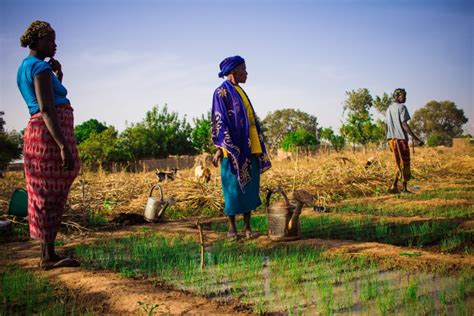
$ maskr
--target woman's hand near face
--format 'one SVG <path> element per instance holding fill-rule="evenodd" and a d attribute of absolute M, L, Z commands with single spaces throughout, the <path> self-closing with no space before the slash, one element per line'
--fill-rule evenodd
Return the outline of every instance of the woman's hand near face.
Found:
<path fill-rule="evenodd" d="M 49 62 L 48 62 L 56 76 L 57 76 L 60 82 L 62 82 L 63 73 L 62 71 L 62 67 L 59 61 L 53 58 L 50 58 Z"/>

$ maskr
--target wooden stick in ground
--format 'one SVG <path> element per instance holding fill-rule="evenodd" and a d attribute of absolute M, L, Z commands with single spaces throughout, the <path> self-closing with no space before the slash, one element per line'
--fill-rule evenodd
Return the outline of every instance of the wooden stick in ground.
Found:
<path fill-rule="evenodd" d="M 198 220 L 196 223 L 199 233 L 200 252 L 200 258 L 201 262 L 200 263 L 200 268 L 202 272 L 204 268 L 204 240 L 202 227 L 200 222 Z"/>

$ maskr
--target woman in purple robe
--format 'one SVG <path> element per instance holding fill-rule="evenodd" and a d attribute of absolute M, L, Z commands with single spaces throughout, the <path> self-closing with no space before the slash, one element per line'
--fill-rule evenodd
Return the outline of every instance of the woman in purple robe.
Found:
<path fill-rule="evenodd" d="M 219 77 L 227 79 L 214 92 L 211 116 L 211 129 L 212 139 L 217 149 L 212 161 L 216 167 L 221 159 L 221 175 L 225 206 L 224 212 L 229 217 L 229 225 L 228 238 L 237 239 L 237 233 L 235 218 L 236 214 L 243 214 L 245 226 L 245 236 L 249 238 L 256 237 L 250 226 L 251 213 L 262 203 L 259 195 L 260 181 L 260 174 L 272 167 L 263 141 L 263 136 L 253 107 L 246 93 L 239 85 L 246 82 L 247 74 L 245 60 L 239 56 L 225 58 L 220 64 L 220 70 Z"/>

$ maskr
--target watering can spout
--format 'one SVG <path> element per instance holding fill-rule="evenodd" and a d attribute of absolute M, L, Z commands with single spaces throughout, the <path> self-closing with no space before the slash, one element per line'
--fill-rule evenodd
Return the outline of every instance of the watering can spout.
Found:
<path fill-rule="evenodd" d="M 163 200 L 164 204 L 162 208 L 159 212 L 157 216 L 157 218 L 161 218 L 164 214 L 166 210 L 169 206 L 173 205 L 177 202 L 176 201 L 172 196 L 168 198 L 166 198 Z"/>
<path fill-rule="evenodd" d="M 298 190 L 294 191 L 293 196 L 297 203 L 296 204 L 296 208 L 290 220 L 288 226 L 290 231 L 295 225 L 297 224 L 295 223 L 299 223 L 299 217 L 301 213 L 303 207 L 305 203 L 311 203 L 313 200 L 313 195 L 306 191 L 302 190 Z"/>
<path fill-rule="evenodd" d="M 159 209 L 159 213 L 155 216 L 158 218 L 161 218 L 165 211 L 169 205 L 169 204 L 165 202 L 162 207 L 160 211 Z"/>

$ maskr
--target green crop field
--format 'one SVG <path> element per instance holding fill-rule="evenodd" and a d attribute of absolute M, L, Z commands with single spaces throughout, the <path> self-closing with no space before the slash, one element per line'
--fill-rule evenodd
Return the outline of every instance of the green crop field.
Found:
<path fill-rule="evenodd" d="M 255 242 L 241 244 L 223 241 L 216 242 L 205 253 L 204 270 L 200 270 L 199 244 L 192 239 L 182 238 L 171 238 L 151 233 L 145 233 L 111 241 L 104 241 L 95 245 L 76 247 L 76 253 L 90 269 L 110 269 L 125 277 L 143 276 L 172 285 L 178 288 L 219 300 L 238 299 L 253 306 L 255 313 L 284 311 L 292 314 L 318 312 L 329 314 L 340 312 L 389 313 L 387 312 L 427 314 L 442 312 L 463 314 L 473 307 L 474 277 L 470 270 L 461 270 L 455 275 L 450 276 L 425 272 L 409 273 L 402 270 L 385 270 L 376 263 L 364 257 L 346 258 L 339 256 L 329 258 L 324 256 L 322 249 L 307 247 L 279 247 L 268 249 L 258 248 Z M 436 282 L 437 288 L 431 288 L 432 282 Z"/>

